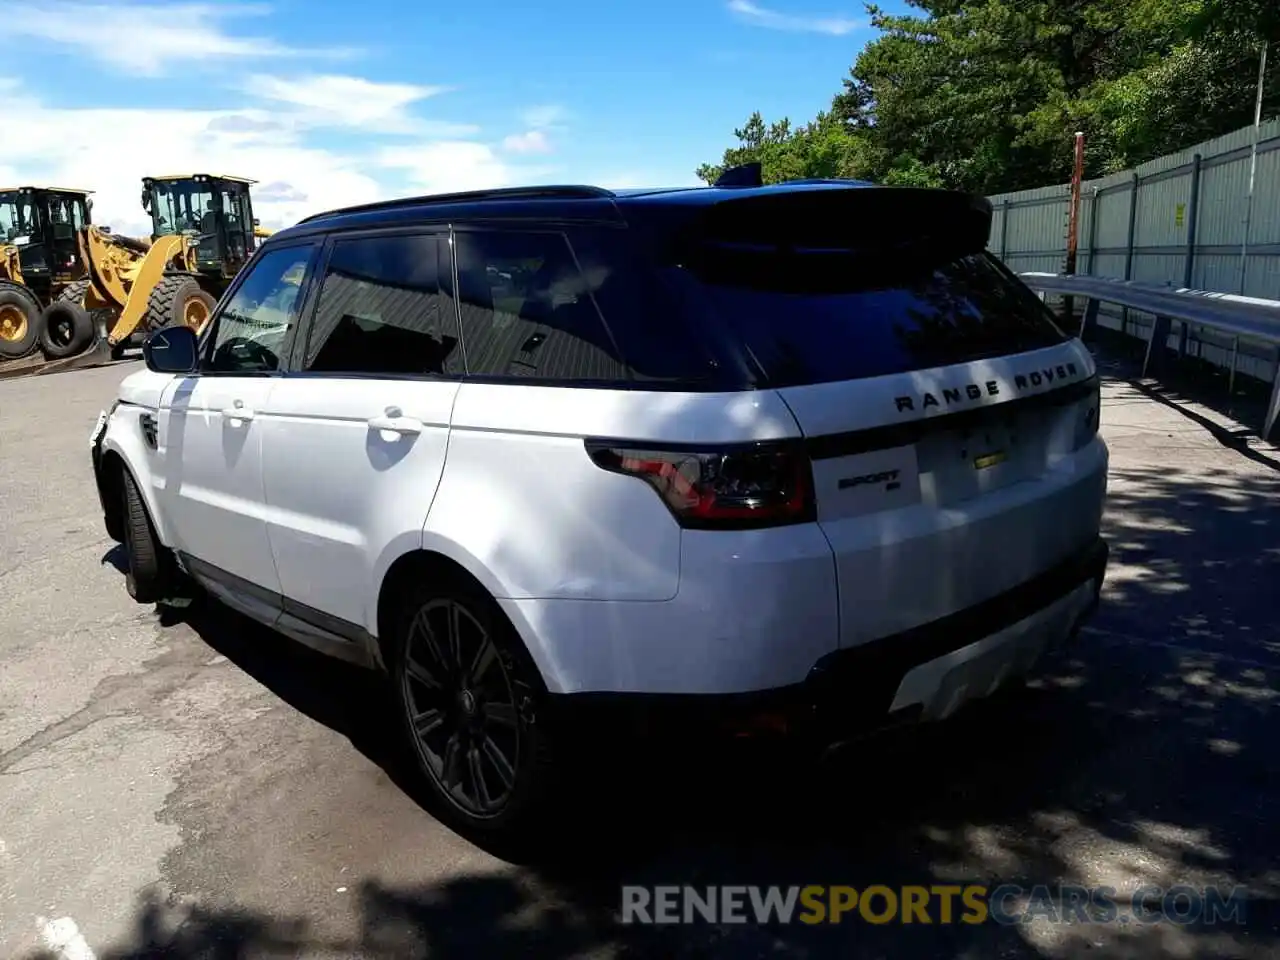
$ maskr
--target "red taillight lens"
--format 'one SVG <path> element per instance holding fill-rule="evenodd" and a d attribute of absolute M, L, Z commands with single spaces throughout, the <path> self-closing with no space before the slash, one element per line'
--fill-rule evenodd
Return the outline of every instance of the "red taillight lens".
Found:
<path fill-rule="evenodd" d="M 682 526 L 693 528 L 749 528 L 813 521 L 815 517 L 810 462 L 801 445 L 792 442 L 764 443 L 720 448 L 650 448 L 609 441 L 587 441 L 587 450 L 593 461 L 602 469 L 642 479 L 658 493 Z"/>

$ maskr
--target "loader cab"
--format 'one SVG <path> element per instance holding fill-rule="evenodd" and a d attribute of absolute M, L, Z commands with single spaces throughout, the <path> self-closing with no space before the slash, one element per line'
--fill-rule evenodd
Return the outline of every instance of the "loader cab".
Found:
<path fill-rule="evenodd" d="M 16 246 L 24 283 L 33 289 L 42 300 L 47 300 L 60 288 L 85 274 L 77 240 L 78 230 L 90 222 L 90 191 L 51 187 L 24 186 L 0 189 L 0 246 Z"/>
<path fill-rule="evenodd" d="M 142 205 L 152 218 L 152 240 L 165 236 L 186 233 L 198 237 L 197 266 L 200 273 L 210 280 L 230 280 L 251 256 L 255 247 L 253 212 L 249 189 L 255 181 L 234 177 L 198 174 L 167 177 L 148 177 L 143 179 Z"/>

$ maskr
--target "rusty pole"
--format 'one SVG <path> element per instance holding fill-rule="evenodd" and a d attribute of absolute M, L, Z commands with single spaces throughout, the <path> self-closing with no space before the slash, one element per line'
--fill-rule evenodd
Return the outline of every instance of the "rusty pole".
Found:
<path fill-rule="evenodd" d="M 1084 132 L 1075 132 L 1074 161 L 1071 183 L 1065 273 L 1072 276 L 1076 273 L 1084 152 Z M 1067 295 L 1063 300 L 1063 320 L 1070 326 L 1073 310 L 1073 298 Z"/>

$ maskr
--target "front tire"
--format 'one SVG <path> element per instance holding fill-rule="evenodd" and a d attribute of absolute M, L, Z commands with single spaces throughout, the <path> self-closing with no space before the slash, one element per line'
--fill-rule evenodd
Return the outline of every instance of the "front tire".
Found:
<path fill-rule="evenodd" d="M 500 609 L 481 588 L 460 574 L 443 574 L 405 590 L 397 606 L 391 652 L 391 676 L 402 727 L 420 769 L 448 819 L 460 829 L 504 840 L 525 839 L 550 806 L 558 780 L 553 762 L 553 731 L 537 714 L 545 692 L 534 664 Z"/>
<path fill-rule="evenodd" d="M 214 298 L 204 291 L 195 278 L 185 274 L 172 274 L 161 277 L 150 295 L 143 325 L 148 332 L 171 326 L 187 326 L 198 336 L 207 325 L 216 304 Z"/>
<path fill-rule="evenodd" d="M 12 282 L 0 281 L 0 359 L 17 359 L 25 357 L 34 351 L 39 342 L 41 329 L 41 306 L 27 288 Z"/>
<path fill-rule="evenodd" d="M 126 558 L 126 590 L 137 603 L 148 604 L 158 603 L 166 597 L 172 581 L 172 558 L 160 541 L 136 483 L 128 470 L 123 470 L 120 485 L 124 523 L 123 542 Z"/>

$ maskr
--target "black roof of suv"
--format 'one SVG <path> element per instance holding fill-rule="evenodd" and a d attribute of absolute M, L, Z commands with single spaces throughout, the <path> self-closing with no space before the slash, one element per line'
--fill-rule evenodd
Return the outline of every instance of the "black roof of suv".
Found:
<path fill-rule="evenodd" d="M 313 215 L 274 235 L 273 241 L 311 233 L 411 222 L 528 219 L 624 223 L 655 209 L 695 211 L 731 202 L 803 203 L 803 198 L 830 200 L 833 192 L 867 191 L 890 195 L 899 203 L 942 205 L 961 203 L 990 217 L 990 204 L 983 198 L 941 190 L 883 187 L 862 181 L 809 179 L 768 185 L 609 189 L 586 185 L 554 185 L 501 188 L 394 199 L 332 210 Z"/>

